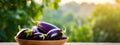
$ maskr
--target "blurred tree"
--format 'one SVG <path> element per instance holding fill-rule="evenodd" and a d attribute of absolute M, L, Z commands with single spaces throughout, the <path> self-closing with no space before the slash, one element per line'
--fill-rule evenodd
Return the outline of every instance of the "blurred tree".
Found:
<path fill-rule="evenodd" d="M 41 1 L 36 3 L 36 0 L 12 0 L 14 1 L 8 0 L 0 0 L 0 42 L 6 42 L 7 40 L 7 42 L 11 41 L 15 41 L 14 38 L 14 37 L 18 31 L 19 31 L 17 27 L 18 27 L 19 24 L 22 28 L 25 27 L 30 27 L 34 24 L 33 23 L 31 19 L 35 20 L 36 21 L 40 20 L 42 17 L 43 12 L 44 8 L 49 8 L 58 9 L 59 7 L 58 3 L 62 0 L 38 0 Z"/>
<path fill-rule="evenodd" d="M 53 9 L 48 9 L 50 10 L 46 9 L 45 12 L 45 14 L 44 14 L 42 19 L 40 20 L 44 21 L 49 22 L 57 26 L 62 29 L 64 29 L 63 27 L 65 26 L 66 28 L 66 32 L 65 34 L 69 37 L 69 40 L 67 41 L 72 42 L 89 42 L 93 41 L 92 31 L 89 26 L 85 25 L 81 25 L 81 27 L 79 27 L 79 23 L 78 20 L 80 20 L 80 22 L 84 22 L 81 24 L 86 24 L 85 21 L 82 20 L 85 20 L 78 16 L 76 17 L 78 18 L 74 17 L 77 16 L 75 15 L 71 12 L 64 12 L 66 11 L 60 12 L 62 11 L 58 10 L 57 11 Z M 62 30 L 64 31 L 65 31 L 65 30 Z M 68 9 L 68 11 L 69 11 L 69 10 Z M 48 19 L 49 19 L 49 20 L 48 21 Z"/>
<path fill-rule="evenodd" d="M 93 37 L 91 27 L 90 27 L 86 25 L 82 25 L 81 27 L 77 27 L 77 29 L 75 25 L 72 25 L 71 29 L 70 27 L 70 32 L 71 32 L 69 36 L 69 41 L 72 42 L 92 42 L 93 41 Z"/>
<path fill-rule="evenodd" d="M 93 13 L 92 20 L 92 24 L 93 28 L 91 29 L 93 29 L 94 41 L 97 42 L 102 42 L 100 41 L 105 42 L 120 42 L 120 8 L 115 7 L 106 5 L 99 5 L 99 7 L 98 5 L 96 9 Z"/>

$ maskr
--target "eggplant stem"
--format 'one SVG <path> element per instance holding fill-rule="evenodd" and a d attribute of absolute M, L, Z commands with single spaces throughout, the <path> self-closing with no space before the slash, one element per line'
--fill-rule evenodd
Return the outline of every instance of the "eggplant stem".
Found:
<path fill-rule="evenodd" d="M 43 40 L 44 40 L 47 35 L 46 34 L 42 34 Z"/>
<path fill-rule="evenodd" d="M 26 32 L 27 34 L 26 38 L 27 37 L 30 35 L 32 35 L 33 30 L 29 29 L 28 28 Z"/>
<path fill-rule="evenodd" d="M 64 36 L 66 32 L 66 27 L 64 26 L 63 27 L 62 30 L 63 30 L 62 33 Z M 65 28 L 63 29 L 63 28 Z"/>
<path fill-rule="evenodd" d="M 31 21 L 34 22 L 32 23 L 38 26 L 40 21 L 34 21 L 31 17 Z"/>
<path fill-rule="evenodd" d="M 18 26 L 18 30 L 20 31 L 21 30 L 21 26 L 19 24 Z"/>

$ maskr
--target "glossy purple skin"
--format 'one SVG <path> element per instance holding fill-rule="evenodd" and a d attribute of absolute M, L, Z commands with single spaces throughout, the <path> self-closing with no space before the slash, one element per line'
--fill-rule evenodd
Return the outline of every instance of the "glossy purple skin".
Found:
<path fill-rule="evenodd" d="M 41 22 L 38 27 L 39 31 L 46 34 L 52 29 L 57 28 L 59 28 L 54 25 L 46 22 Z"/>
<path fill-rule="evenodd" d="M 59 29 L 54 29 L 50 30 L 47 34 L 46 40 L 57 40 L 61 39 L 62 35 L 63 35 L 61 30 Z"/>
<path fill-rule="evenodd" d="M 31 39 L 32 40 L 43 40 L 43 37 L 41 32 L 39 32 L 38 27 L 33 27 L 32 30 L 33 28 L 33 32 L 31 36 L 30 35 Z"/>
<path fill-rule="evenodd" d="M 17 34 L 17 38 L 22 39 L 26 39 L 27 37 L 26 38 L 27 34 L 24 32 L 28 29 L 24 29 L 20 30 Z"/>
<path fill-rule="evenodd" d="M 41 34 L 36 27 L 31 29 L 33 30 L 32 35 L 27 36 L 27 33 L 24 31 L 27 31 L 27 29 L 22 29 L 17 35 L 18 38 L 21 39 L 34 40 L 43 40 L 42 32 Z"/>

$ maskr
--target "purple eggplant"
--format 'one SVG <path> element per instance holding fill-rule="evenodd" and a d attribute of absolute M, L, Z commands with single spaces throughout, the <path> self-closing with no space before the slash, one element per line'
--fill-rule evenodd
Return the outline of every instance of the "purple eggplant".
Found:
<path fill-rule="evenodd" d="M 16 36 L 18 37 L 16 38 L 22 39 L 26 39 L 27 37 L 26 38 L 27 34 L 25 31 L 28 29 L 23 29 L 19 31 Z"/>
<path fill-rule="evenodd" d="M 22 39 L 31 39 L 31 35 L 26 35 L 29 33 L 26 33 L 30 30 L 26 28 L 25 29 L 21 29 L 17 34 L 17 38 Z M 32 32 L 31 31 L 31 33 L 32 33 Z"/>
<path fill-rule="evenodd" d="M 64 35 L 62 38 L 61 36 L 61 41 L 63 39 L 67 39 L 66 35 L 65 37 Z"/>
<path fill-rule="evenodd" d="M 61 38 L 63 34 L 62 35 L 62 30 L 58 29 L 53 29 L 51 30 L 47 33 L 46 40 L 57 40 L 61 39 Z"/>
<path fill-rule="evenodd" d="M 43 37 L 41 32 L 39 32 L 38 27 L 35 27 L 35 25 L 32 29 L 33 31 L 31 37 L 30 35 L 31 39 L 32 40 L 43 40 Z"/>
<path fill-rule="evenodd" d="M 21 39 L 34 40 L 43 40 L 43 38 L 42 33 L 38 31 L 37 27 L 33 27 L 32 29 L 22 29 L 22 30 L 18 32 L 17 36 L 20 40 Z M 29 36 L 28 34 L 29 32 Z M 31 34 L 30 35 L 30 33 L 31 33 Z"/>
<path fill-rule="evenodd" d="M 52 29 L 59 28 L 54 25 L 46 22 L 41 22 L 38 27 L 39 31 L 46 34 Z"/>

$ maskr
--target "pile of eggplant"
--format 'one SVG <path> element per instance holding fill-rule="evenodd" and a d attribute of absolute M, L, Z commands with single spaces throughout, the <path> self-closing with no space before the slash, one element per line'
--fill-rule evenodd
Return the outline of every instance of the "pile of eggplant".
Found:
<path fill-rule="evenodd" d="M 54 25 L 46 22 L 40 22 L 38 26 L 33 26 L 30 30 L 29 28 L 19 29 L 21 30 L 17 33 L 16 37 L 20 39 L 33 40 L 57 40 L 66 39 L 68 37 L 64 36 L 63 37 L 63 33 L 61 29 Z"/>

